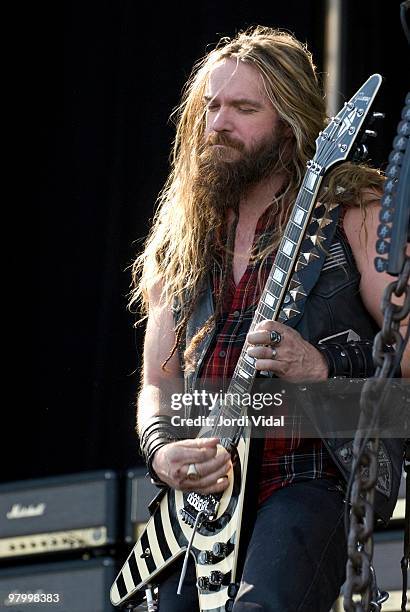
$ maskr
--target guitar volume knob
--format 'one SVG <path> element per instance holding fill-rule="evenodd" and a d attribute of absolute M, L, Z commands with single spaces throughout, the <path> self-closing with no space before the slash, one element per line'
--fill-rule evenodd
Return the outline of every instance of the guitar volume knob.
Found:
<path fill-rule="evenodd" d="M 204 565 L 212 563 L 212 553 L 209 551 L 208 551 L 204 550 L 206 551 L 201 551 L 198 555 L 198 562 L 202 565 Z"/>
<path fill-rule="evenodd" d="M 209 586 L 210 582 L 208 577 L 204 576 L 200 576 L 197 580 L 197 588 L 200 590 L 209 590 Z"/>
<path fill-rule="evenodd" d="M 222 584 L 223 578 L 223 574 L 221 571 L 215 570 L 211 572 L 209 580 L 209 584 L 213 586 L 219 586 Z"/>
<path fill-rule="evenodd" d="M 221 542 L 217 542 L 213 544 L 212 549 L 212 554 L 218 559 L 222 559 L 226 557 L 227 553 L 227 546 L 225 543 Z"/>
<path fill-rule="evenodd" d="M 239 590 L 239 584 L 237 583 L 230 583 L 227 590 L 228 597 L 234 600 Z"/>

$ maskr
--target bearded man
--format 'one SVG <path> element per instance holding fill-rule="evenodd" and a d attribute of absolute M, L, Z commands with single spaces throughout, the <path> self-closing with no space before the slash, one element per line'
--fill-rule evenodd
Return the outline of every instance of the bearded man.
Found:
<path fill-rule="evenodd" d="M 371 345 L 382 318 L 379 302 L 389 278 L 374 271 L 373 255 L 383 177 L 372 168 L 344 163 L 332 171 L 319 197 L 324 206 L 339 203 L 340 215 L 333 242 L 337 254 L 329 257 L 306 304 L 301 323 L 294 329 L 278 321 L 264 320 L 249 334 L 248 329 L 305 172 L 306 162 L 314 156 L 317 133 L 326 125 L 325 107 L 310 52 L 290 34 L 260 26 L 223 42 L 197 65 L 185 90 L 178 117 L 171 172 L 162 194 L 146 248 L 134 265 L 135 289 L 131 303 L 140 302 L 148 315 L 144 348 L 144 367 L 138 405 L 138 427 L 150 475 L 157 482 L 179 490 L 221 494 L 228 485 L 227 475 L 232 468 L 230 454 L 218 444 L 218 438 L 171 440 L 177 433 L 164 434 L 164 424 L 172 412 L 166 398 L 199 380 L 229 382 L 246 337 L 256 368 L 290 382 L 323 380 L 335 376 L 362 377 L 372 374 Z M 287 439 L 266 438 L 258 481 L 258 509 L 233 610 L 264 610 L 298 612 L 328 612 L 337 597 L 345 576 L 346 546 L 343 522 L 345 472 L 338 449 L 320 438 L 302 438 L 296 429 Z M 159 588 L 160 612 L 198 609 L 194 567 L 190 565 L 181 596 L 175 595 L 180 566 L 176 567 Z M 383 446 L 391 477 L 387 488 L 379 492 L 377 511 L 384 520 L 389 520 L 397 494 L 403 448 L 399 440 Z M 319 340 L 340 334 L 351 329 L 360 341 L 318 345 Z M 189 478 L 193 466 L 197 480 Z"/>

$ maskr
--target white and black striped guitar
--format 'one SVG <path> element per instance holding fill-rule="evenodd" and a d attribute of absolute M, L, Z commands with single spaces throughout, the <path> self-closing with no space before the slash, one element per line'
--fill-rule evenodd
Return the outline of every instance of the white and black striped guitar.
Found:
<path fill-rule="evenodd" d="M 232 608 L 236 584 L 240 579 L 240 547 L 241 525 L 246 495 L 245 490 L 249 452 L 249 433 L 240 427 L 222 428 L 218 425 L 220 415 L 228 417 L 233 422 L 247 411 L 238 400 L 233 400 L 212 410 L 210 417 L 215 419 L 215 426 L 203 427 L 198 435 L 221 437 L 221 444 L 232 453 L 233 468 L 229 474 L 229 486 L 222 495 L 205 495 L 168 489 L 159 498 L 151 518 L 116 579 L 111 589 L 111 602 L 115 606 L 131 609 L 143 599 L 146 590 L 161 582 L 161 576 L 166 568 L 185 552 L 193 535 L 191 553 L 195 561 L 200 612 L 221 612 Z M 332 165 L 347 159 L 381 83 L 381 75 L 375 74 L 370 77 L 317 138 L 315 156 L 307 165 L 307 170 L 268 279 L 257 308 L 250 329 L 262 320 L 269 319 L 290 322 L 302 314 L 304 302 L 311 288 L 307 269 L 322 257 L 327 243 L 326 229 L 333 223 L 331 206 L 327 208 L 315 202 L 324 175 Z M 227 397 L 238 398 L 251 392 L 256 373 L 253 359 L 247 355 L 245 342 L 227 393 Z"/>

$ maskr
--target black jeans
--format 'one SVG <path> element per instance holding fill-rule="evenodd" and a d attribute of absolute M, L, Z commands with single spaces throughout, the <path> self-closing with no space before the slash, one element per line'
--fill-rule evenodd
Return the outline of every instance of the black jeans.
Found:
<path fill-rule="evenodd" d="M 343 520 L 344 506 L 342 489 L 333 480 L 317 479 L 292 484 L 275 492 L 259 508 L 252 537 L 247 552 L 240 588 L 235 601 L 234 612 L 328 612 L 337 598 L 344 579 L 347 555 Z M 195 571 L 193 560 L 189 565 L 181 596 L 176 595 L 181 563 L 177 564 L 175 571 L 159 588 L 159 612 L 185 612 L 198 610 Z"/>

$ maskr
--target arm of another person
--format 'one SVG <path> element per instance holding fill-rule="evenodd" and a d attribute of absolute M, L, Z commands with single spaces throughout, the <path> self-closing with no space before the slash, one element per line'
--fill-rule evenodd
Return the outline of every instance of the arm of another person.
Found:
<path fill-rule="evenodd" d="M 380 222 L 379 217 L 380 205 L 376 203 L 367 206 L 365 225 L 362 222 L 362 214 L 358 207 L 348 209 L 345 214 L 344 221 L 344 228 L 355 258 L 356 263 L 361 274 L 360 292 L 364 305 L 381 328 L 383 321 L 383 314 L 381 310 L 381 304 L 384 291 L 388 284 L 396 279 L 386 273 L 378 273 L 374 266 L 374 259 L 378 256 L 375 246 L 377 238 L 377 228 Z M 401 363 L 402 378 L 410 378 L 410 344 L 408 343 L 403 355 Z M 409 316 L 401 324 L 400 333 L 404 338 L 409 320 Z M 399 304 L 403 303 L 403 299 L 395 298 L 395 302 Z M 366 242 L 365 226 L 367 230 L 367 240 Z M 410 254 L 409 247 L 406 253 Z"/>
<path fill-rule="evenodd" d="M 159 283 L 149 289 L 149 313 L 144 343 L 144 358 L 142 386 L 138 399 L 138 428 L 140 432 L 148 420 L 154 416 L 167 414 L 171 416 L 172 411 L 169 402 L 172 393 L 181 393 L 183 389 L 183 378 L 178 354 L 176 351 L 163 370 L 161 366 L 170 354 L 175 341 L 174 323 L 171 309 L 161 299 L 161 287 Z M 231 466 L 230 454 L 218 444 L 218 438 L 206 439 L 183 440 L 166 444 L 156 451 L 152 464 L 155 471 L 161 481 L 176 489 L 195 490 L 203 493 L 222 492 L 229 484 L 225 477 Z M 194 462 L 200 477 L 196 482 L 187 479 L 188 465 Z"/>

